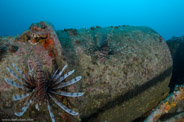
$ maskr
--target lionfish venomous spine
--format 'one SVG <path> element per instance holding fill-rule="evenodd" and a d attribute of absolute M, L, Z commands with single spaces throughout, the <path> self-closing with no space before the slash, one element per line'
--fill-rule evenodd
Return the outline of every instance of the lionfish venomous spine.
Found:
<path fill-rule="evenodd" d="M 71 71 L 63 75 L 62 75 L 64 71 L 67 67 L 67 65 L 64 66 L 61 71 L 59 71 L 59 67 L 54 73 L 48 73 L 43 71 L 42 68 L 41 64 L 37 61 L 36 62 L 36 71 L 34 74 L 30 68 L 28 73 L 23 73 L 16 65 L 12 63 L 12 65 L 15 70 L 18 74 L 18 76 L 11 68 L 7 68 L 10 73 L 20 82 L 16 83 L 15 81 L 5 78 L 4 79 L 8 84 L 25 91 L 25 93 L 23 94 L 13 96 L 13 100 L 17 101 L 18 100 L 25 100 L 25 104 L 22 108 L 21 112 L 15 112 L 16 117 L 17 116 L 22 116 L 26 111 L 32 102 L 35 102 L 35 107 L 38 111 L 39 109 L 38 105 L 44 102 L 47 104 L 49 113 L 51 118 L 52 122 L 55 122 L 54 114 L 53 114 L 51 106 L 49 101 L 52 100 L 62 109 L 66 112 L 72 115 L 78 115 L 79 113 L 72 110 L 64 105 L 60 102 L 58 100 L 56 97 L 57 95 L 61 96 L 70 97 L 78 97 L 83 95 L 85 93 L 81 92 L 73 92 L 75 93 L 65 91 L 64 88 L 73 84 L 79 81 L 82 77 L 83 76 L 78 76 L 69 81 L 63 82 L 64 80 L 74 72 L 74 70 Z M 30 67 L 29 64 L 28 67 Z"/>

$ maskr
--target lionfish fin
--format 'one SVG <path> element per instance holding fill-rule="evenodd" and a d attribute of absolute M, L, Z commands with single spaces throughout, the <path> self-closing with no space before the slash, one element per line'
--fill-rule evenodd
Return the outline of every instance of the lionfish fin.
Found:
<path fill-rule="evenodd" d="M 47 103 L 49 112 L 52 122 L 55 122 L 54 113 L 53 115 L 52 109 L 48 100 L 47 99 Z"/>
<path fill-rule="evenodd" d="M 13 96 L 13 100 L 15 101 L 23 99 L 29 96 L 31 94 L 27 93 L 24 93 L 26 94 L 17 95 Z"/>
<path fill-rule="evenodd" d="M 13 63 L 12 64 L 12 65 L 19 73 L 24 79 L 25 77 L 21 70 Z"/>
<path fill-rule="evenodd" d="M 5 78 L 4 79 L 8 84 L 18 88 L 24 89 L 24 87 L 23 86 L 18 84 L 15 82 L 11 80 L 9 80 Z"/>
<path fill-rule="evenodd" d="M 66 86 L 68 86 L 77 82 L 82 78 L 82 76 L 78 76 L 73 79 L 64 83 L 63 83 L 58 87 L 57 88 L 57 89 L 62 88 Z"/>
<path fill-rule="evenodd" d="M 55 98 L 51 95 L 49 93 L 49 95 L 58 106 L 66 112 L 72 115 L 78 115 L 79 113 L 74 111 L 70 109 L 65 106 Z"/>
<path fill-rule="evenodd" d="M 65 79 L 72 74 L 75 70 L 73 70 L 69 72 L 64 75 L 64 76 L 60 78 L 58 82 L 55 84 L 59 84 L 60 83 Z"/>
<path fill-rule="evenodd" d="M 67 67 L 69 65 L 66 64 L 62 69 L 56 76 L 54 79 L 57 80 L 62 74 Z"/>
<path fill-rule="evenodd" d="M 14 70 L 11 70 L 11 69 L 7 67 L 8 71 L 17 79 L 22 82 L 22 79 L 17 75 L 12 71 Z"/>
<path fill-rule="evenodd" d="M 22 107 L 22 111 L 17 113 L 15 113 L 15 115 L 20 117 L 21 116 L 25 113 L 27 109 L 32 102 L 32 100 L 29 100 L 28 104 L 27 102 L 26 105 Z"/>
<path fill-rule="evenodd" d="M 78 92 L 73 93 L 69 92 L 62 92 L 56 93 L 58 92 L 51 92 L 58 95 L 59 95 L 71 97 L 79 97 L 83 95 L 85 93 L 82 92 L 80 92 L 76 93 Z"/>
<path fill-rule="evenodd" d="M 52 78 L 55 78 L 56 75 L 59 69 L 59 67 L 54 73 L 52 76 Z"/>

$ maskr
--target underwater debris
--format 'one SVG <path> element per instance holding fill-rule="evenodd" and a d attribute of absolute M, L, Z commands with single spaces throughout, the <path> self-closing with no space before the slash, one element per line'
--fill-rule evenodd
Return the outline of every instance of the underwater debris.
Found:
<path fill-rule="evenodd" d="M 177 104 L 182 100 L 184 100 L 184 86 L 182 85 L 180 86 L 176 86 L 175 89 L 177 91 L 175 91 L 168 96 L 165 100 L 161 102 L 159 106 L 152 112 L 144 122 L 153 122 L 158 121 L 161 117 L 163 115 L 169 112 L 169 110 L 170 110 L 175 107 L 176 107 Z"/>
<path fill-rule="evenodd" d="M 34 73 L 32 68 L 31 70 L 29 65 L 28 64 L 29 69 L 29 73 L 23 73 L 16 65 L 12 63 L 12 65 L 15 70 L 15 71 L 19 73 L 18 76 L 11 68 L 7 68 L 10 73 L 20 82 L 16 83 L 15 81 L 5 78 L 4 77 L 5 82 L 12 86 L 16 87 L 25 91 L 24 94 L 17 95 L 13 96 L 13 100 L 15 101 L 22 100 L 24 101 L 24 106 L 23 106 L 21 111 L 19 112 L 15 112 L 16 117 L 17 116 L 22 116 L 26 111 L 30 105 L 30 104 L 35 103 L 35 107 L 38 111 L 39 110 L 39 106 L 43 103 L 47 104 L 49 113 L 52 121 L 55 122 L 54 114 L 52 113 L 52 109 L 50 104 L 50 100 L 52 100 L 62 109 L 69 114 L 74 116 L 79 114 L 79 113 L 72 110 L 58 101 L 57 96 L 64 97 L 79 97 L 83 95 L 85 93 L 81 92 L 77 92 L 71 93 L 73 92 L 67 92 L 65 89 L 66 87 L 71 85 L 79 81 L 82 77 L 83 76 L 78 76 L 69 81 L 63 82 L 64 80 L 74 72 L 74 70 L 71 71 L 67 73 L 62 76 L 62 75 L 64 71 L 67 67 L 67 65 L 66 65 L 61 69 L 63 70 L 59 70 L 59 68 L 53 73 L 44 72 L 40 63 L 36 59 L 36 70 Z"/>

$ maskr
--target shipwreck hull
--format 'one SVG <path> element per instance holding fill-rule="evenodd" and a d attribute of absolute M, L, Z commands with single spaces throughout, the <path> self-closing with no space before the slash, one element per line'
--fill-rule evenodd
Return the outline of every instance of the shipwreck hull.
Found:
<path fill-rule="evenodd" d="M 6 56 L 0 63 L 0 67 L 4 69 L 12 63 L 12 62 L 18 65 L 19 60 L 28 60 L 20 55 L 18 55 L 25 46 L 21 46 L 22 44 L 29 45 L 29 48 L 35 53 L 26 53 L 27 49 L 25 50 L 24 57 L 30 57 L 34 55 L 34 58 L 38 58 L 43 64 L 44 69 L 51 71 L 56 69 L 58 66 L 62 67 L 67 63 L 69 67 L 69 70 L 75 69 L 75 75 L 79 75 L 83 77 L 80 82 L 76 83 L 73 87 L 69 87 L 69 90 L 80 91 L 84 91 L 84 96 L 75 99 L 75 98 L 70 99 L 71 103 L 75 103 L 74 109 L 80 113 L 79 118 L 68 116 L 74 121 L 106 121 L 110 122 L 117 121 L 122 121 L 127 122 L 135 120 L 143 116 L 157 105 L 168 94 L 169 90 L 168 86 L 172 72 L 172 60 L 170 52 L 165 42 L 160 35 L 150 28 L 146 27 L 125 26 L 121 26 L 101 28 L 99 26 L 88 29 L 73 29 L 57 30 L 56 33 L 50 24 L 45 24 L 52 29 L 48 29 L 52 39 L 48 43 L 53 45 L 45 48 L 45 43 L 40 43 L 38 39 L 36 44 L 30 44 L 28 40 L 15 37 L 10 39 L 11 43 L 19 47 L 18 51 L 10 55 Z M 0 89 L 1 92 L 0 97 L 2 99 L 7 98 L 0 103 L 1 112 L 11 117 L 15 118 L 13 112 L 8 113 L 7 110 L 15 111 L 15 102 L 11 100 L 12 91 L 18 92 L 16 88 L 10 87 L 4 82 L 3 77 L 10 77 L 10 74 L 5 70 L 1 71 L 0 82 L 4 87 Z M 25 114 L 20 118 L 29 118 L 29 116 L 39 120 L 39 115 L 47 121 L 49 117 L 48 113 L 43 115 L 43 111 L 47 111 L 47 107 L 42 108 L 41 112 L 35 110 L 34 107 L 30 107 Z M 56 117 L 56 120 L 61 120 L 66 121 L 60 116 L 63 112 L 62 108 L 54 107 L 53 113 Z M 9 108 L 3 105 L 9 100 L 11 104 Z M 31 43 L 35 43 L 32 39 Z M 50 43 L 53 39 L 54 43 Z M 49 53 L 41 53 L 45 51 Z M 22 65 L 25 67 L 26 63 Z M 30 115 L 30 114 L 34 113 L 34 115 Z"/>

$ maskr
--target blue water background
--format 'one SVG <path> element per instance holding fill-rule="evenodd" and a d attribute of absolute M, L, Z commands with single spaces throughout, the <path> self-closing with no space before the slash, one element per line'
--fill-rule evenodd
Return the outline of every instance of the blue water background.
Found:
<path fill-rule="evenodd" d="M 102 27 L 111 26 L 124 25 L 145 26 L 149 26 L 155 30 L 164 37 L 165 40 L 169 39 L 174 36 L 180 36 L 184 35 L 184 0 L 0 0 L 0 36 L 11 36 L 15 35 L 20 34 L 29 28 L 30 24 L 41 21 L 50 21 L 54 26 L 56 30 L 61 30 L 65 28 L 87 28 L 98 25 Z"/>

